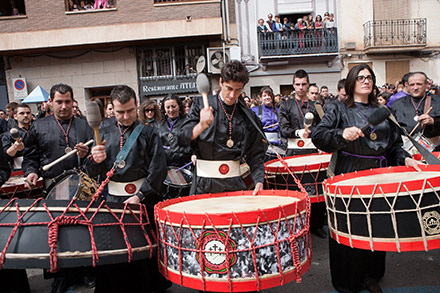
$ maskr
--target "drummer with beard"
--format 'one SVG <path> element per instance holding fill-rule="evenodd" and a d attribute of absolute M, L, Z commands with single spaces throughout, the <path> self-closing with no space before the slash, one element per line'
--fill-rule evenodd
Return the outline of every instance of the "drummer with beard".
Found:
<path fill-rule="evenodd" d="M 141 124 L 143 128 L 129 152 L 123 164 L 117 166 L 108 184 L 108 194 L 105 200 L 109 202 L 136 204 L 142 202 L 146 204 L 150 221 L 153 221 L 153 207 L 159 200 L 161 185 L 166 176 L 166 159 L 160 138 L 155 128 L 145 125 L 141 121 L 137 120 L 136 95 L 133 89 L 125 85 L 115 86 L 110 96 L 114 109 L 116 121 L 100 129 L 100 134 L 103 141 L 102 145 L 97 145 L 92 148 L 91 155 L 87 160 L 85 165 L 89 175 L 104 178 L 106 173 L 113 168 L 116 157 L 136 127 Z M 141 260 L 112 265 L 98 266 L 96 272 L 96 283 L 95 292 L 151 292 L 151 285 L 157 285 L 159 276 L 157 269 L 151 271 L 157 259 L 152 260 Z"/>
<path fill-rule="evenodd" d="M 325 151 L 333 154 L 331 164 L 335 161 L 334 174 L 339 174 L 369 169 L 397 165 L 404 165 L 412 167 L 420 171 L 416 161 L 412 159 L 408 153 L 402 149 L 402 142 L 398 127 L 388 119 L 379 124 L 366 130 L 365 135 L 360 128 L 367 123 L 367 119 L 379 105 L 373 92 L 376 80 L 374 73 L 368 65 L 362 64 L 352 68 L 348 74 L 345 86 L 347 98 L 344 102 L 330 103 L 323 118 L 312 134 L 312 140 L 315 146 Z M 364 250 L 338 244 L 334 239 L 330 238 L 329 243 L 329 252 L 331 276 L 334 288 L 341 292 L 357 292 L 364 289 L 374 292 L 382 292 L 378 284 L 385 272 L 385 252 Z"/>
<path fill-rule="evenodd" d="M 23 170 L 27 180 L 35 186 L 39 177 L 43 177 L 45 189 L 54 181 L 53 179 L 65 171 L 80 167 L 84 158 L 89 154 L 89 147 L 83 144 L 93 138 L 93 131 L 85 119 L 81 119 L 73 116 L 73 101 L 74 103 L 73 89 L 69 85 L 60 83 L 53 86 L 50 91 L 50 98 L 49 102 L 53 109 L 54 114 L 37 120 L 32 124 L 24 142 L 26 148 L 22 165 Z M 67 158 L 46 171 L 41 170 L 43 166 L 76 149 L 78 154 Z M 26 187 L 31 188 L 27 182 Z"/>
<path fill-rule="evenodd" d="M 29 105 L 25 104 L 19 104 L 13 117 L 17 120 L 17 128 L 12 129 L 2 135 L 2 144 L 9 162 L 10 162 L 12 169 L 17 170 L 21 170 L 24 152 L 24 145 L 23 141 L 27 135 L 32 122 L 32 114 Z"/>
<path fill-rule="evenodd" d="M 262 131 L 261 123 L 257 116 L 240 101 L 239 97 L 245 85 L 249 80 L 249 74 L 245 66 L 240 62 L 235 60 L 227 63 L 222 67 L 219 81 L 220 85 L 220 90 L 216 95 L 208 97 L 209 109 L 205 109 L 201 98 L 195 99 L 180 132 L 179 139 L 180 144 L 187 146 L 191 145 L 194 153 L 197 157 L 195 174 L 190 194 L 213 193 L 241 190 L 246 190 L 247 186 L 240 175 L 240 163 L 244 161 L 249 165 L 252 179 L 255 185 L 254 194 L 258 191 L 263 189 L 264 175 L 264 158 L 267 146 L 257 127 Z"/>

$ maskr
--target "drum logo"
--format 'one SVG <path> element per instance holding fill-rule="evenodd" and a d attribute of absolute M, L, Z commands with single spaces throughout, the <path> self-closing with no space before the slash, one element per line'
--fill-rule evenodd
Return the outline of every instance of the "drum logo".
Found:
<path fill-rule="evenodd" d="M 423 225 L 425 230 L 429 235 L 438 234 L 440 233 L 440 214 L 436 211 L 429 211 L 431 212 L 426 212 L 423 216 Z"/>
<path fill-rule="evenodd" d="M 127 184 L 125 187 L 125 191 L 129 194 L 132 194 L 136 192 L 136 185 L 129 183 L 131 184 Z"/>
<path fill-rule="evenodd" d="M 221 274 L 227 274 L 227 268 L 232 266 L 236 263 L 237 259 L 236 252 L 230 252 L 236 250 L 236 244 L 234 241 L 227 237 L 225 233 L 221 231 L 216 232 L 214 231 L 205 231 L 201 236 L 199 240 L 196 245 L 197 250 L 201 250 L 197 254 L 197 261 L 203 266 L 206 272 L 212 274 L 216 273 Z"/>
<path fill-rule="evenodd" d="M 299 148 L 300 147 L 304 147 L 305 143 L 303 140 L 298 140 L 297 144 Z"/>
<path fill-rule="evenodd" d="M 229 166 L 226 164 L 221 164 L 219 168 L 219 170 L 220 174 L 225 175 L 229 172 Z"/>

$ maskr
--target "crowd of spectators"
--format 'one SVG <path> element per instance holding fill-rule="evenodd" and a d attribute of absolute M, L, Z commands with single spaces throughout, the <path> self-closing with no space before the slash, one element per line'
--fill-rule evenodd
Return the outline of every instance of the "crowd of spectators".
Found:
<path fill-rule="evenodd" d="M 68 11 L 81 11 L 98 9 L 111 8 L 115 8 L 116 4 L 116 0 L 69 0 L 68 3 Z"/>
<path fill-rule="evenodd" d="M 12 0 L 6 1 L 8 0 L 2 0 L 4 1 L 0 1 L 0 16 L 19 16 L 24 15 L 26 14 L 25 10 L 24 1 L 22 0 Z"/>
<path fill-rule="evenodd" d="M 300 31 L 307 30 L 334 29 L 336 26 L 333 13 L 326 12 L 324 15 L 324 19 L 321 15 L 318 15 L 314 18 L 312 14 L 306 15 L 296 20 L 296 23 L 287 17 L 283 17 L 281 22 L 281 17 L 278 13 L 273 18 L 273 14 L 269 13 L 265 22 L 263 18 L 258 19 L 258 23 L 257 30 L 259 33 L 276 32 Z"/>

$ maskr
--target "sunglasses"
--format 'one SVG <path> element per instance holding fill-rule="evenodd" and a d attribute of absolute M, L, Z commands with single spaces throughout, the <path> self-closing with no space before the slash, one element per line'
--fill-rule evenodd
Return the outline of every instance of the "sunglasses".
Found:
<path fill-rule="evenodd" d="M 154 112 L 154 109 L 145 109 L 144 113 L 145 112 Z"/>

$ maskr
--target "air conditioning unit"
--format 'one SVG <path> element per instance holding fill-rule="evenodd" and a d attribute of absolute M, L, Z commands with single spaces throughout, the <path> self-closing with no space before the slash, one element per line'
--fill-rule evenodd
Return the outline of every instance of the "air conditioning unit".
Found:
<path fill-rule="evenodd" d="M 207 53 L 208 73 L 219 74 L 223 65 L 231 60 L 237 60 L 241 61 L 241 52 L 240 47 L 212 47 L 207 49 Z"/>

